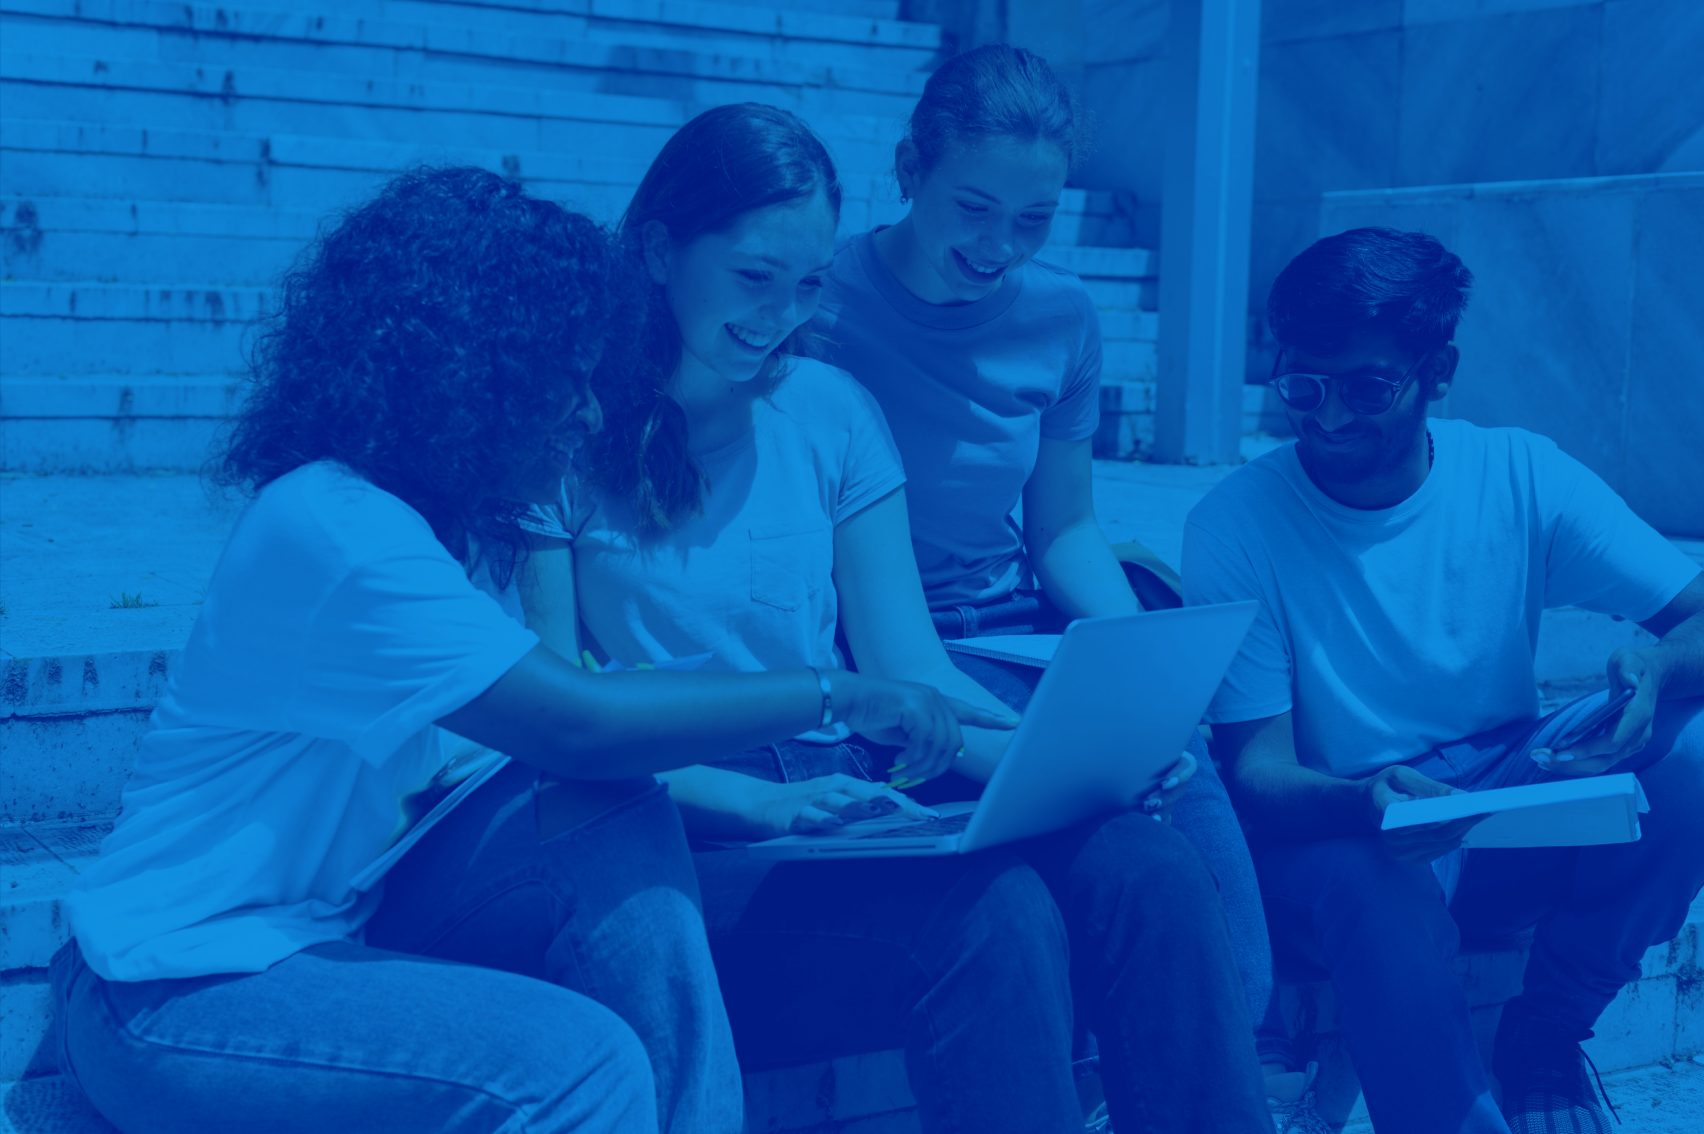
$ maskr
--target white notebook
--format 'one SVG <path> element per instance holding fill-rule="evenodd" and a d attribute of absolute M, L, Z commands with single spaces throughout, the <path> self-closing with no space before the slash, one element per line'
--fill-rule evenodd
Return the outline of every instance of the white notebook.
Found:
<path fill-rule="evenodd" d="M 1650 810 L 1638 779 L 1631 772 L 1613 775 L 1563 780 L 1394 803 L 1386 809 L 1382 829 L 1391 829 L 1490 813 L 1465 837 L 1464 848 L 1571 846 L 1589 846 L 1637 841 L 1640 837 L 1639 814 Z"/>
<path fill-rule="evenodd" d="M 1020 664 L 1044 668 L 1048 665 L 1057 649 L 1062 636 L 1057 634 L 1034 634 L 1030 635 L 994 635 L 969 639 L 947 640 L 943 643 L 948 650 Z"/>

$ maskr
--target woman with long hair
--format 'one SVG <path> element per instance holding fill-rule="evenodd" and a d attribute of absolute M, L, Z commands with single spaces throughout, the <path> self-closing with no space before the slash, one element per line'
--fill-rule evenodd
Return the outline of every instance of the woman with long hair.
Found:
<path fill-rule="evenodd" d="M 1124 545 L 1122 564 L 1098 524 L 1092 493 L 1091 441 L 1097 425 L 1102 348 L 1098 311 L 1081 280 L 1046 261 L 1044 249 L 1070 171 L 1087 148 L 1084 117 L 1073 95 L 1043 59 L 1024 49 L 998 43 L 953 56 L 931 75 L 896 149 L 895 168 L 907 213 L 897 223 L 854 236 L 839 246 L 813 326 L 813 354 L 852 373 L 881 405 L 910 476 L 907 495 L 912 541 L 933 623 L 942 638 L 1058 632 L 1068 620 L 1182 605 L 1175 573 L 1139 544 Z M 1172 812 L 1172 823 L 1199 848 L 1217 877 L 1248 1002 L 1276 1108 L 1295 1108 L 1308 1084 L 1303 1072 L 1292 1073 L 1288 1039 L 1274 1009 L 1271 950 L 1250 854 L 1225 789 L 1199 739 L 1190 746 L 1199 771 Z M 1025 709 L 1042 670 L 954 651 L 953 662 L 1016 711 Z M 952 794 L 969 785 L 946 782 L 932 790 Z"/>
<path fill-rule="evenodd" d="M 291 270 L 254 358 L 253 388 L 218 472 L 254 495 L 233 529 L 124 791 L 122 816 L 66 902 L 75 939 L 53 960 L 62 1068 L 125 1134 L 171 1131 L 622 1131 L 740 1132 L 741 1083 L 705 940 L 697 887 L 680 821 L 654 770 L 789 736 L 829 718 L 887 734 L 929 762 L 962 743 L 953 708 L 930 689 L 838 675 L 826 680 L 803 666 L 761 674 L 589 673 L 554 653 L 514 617 L 531 574 L 517 517 L 558 482 L 576 446 L 601 423 L 588 374 L 622 362 L 627 274 L 600 228 L 486 171 L 455 168 L 408 172 L 325 231 Z M 534 786 L 542 772 L 556 785 L 546 798 Z M 959 705 L 972 723 L 998 723 Z"/>
<path fill-rule="evenodd" d="M 958 767 L 986 779 L 1000 756 L 1001 733 L 967 727 L 963 749 L 922 760 L 826 720 L 788 740 L 747 747 L 663 774 L 693 836 L 713 955 L 742 1063 L 748 1070 L 902 1046 L 926 1132 L 1080 1132 L 1084 1114 L 1070 1074 L 1074 1030 L 1087 1025 L 1102 1035 L 1114 1120 L 1131 1129 L 1252 1132 L 1268 1128 L 1221 910 L 1205 865 L 1178 834 L 1139 810 L 1096 820 L 1041 838 L 967 856 L 771 864 L 727 844 L 834 827 L 856 818 L 929 814 L 900 790 Z M 843 627 L 864 673 L 922 683 L 998 714 L 1001 702 L 953 667 L 932 628 L 909 545 L 901 464 L 877 406 L 849 374 L 801 356 L 798 347 L 831 263 L 841 190 L 827 150 L 793 114 L 747 103 L 706 111 L 666 142 L 628 207 L 621 230 L 652 281 L 646 369 L 599 380 L 609 426 L 594 444 L 588 475 L 568 485 L 550 577 L 526 596 L 547 640 L 632 665 L 708 657 L 704 668 L 766 672 L 806 665 L 841 673 L 835 627 Z"/>

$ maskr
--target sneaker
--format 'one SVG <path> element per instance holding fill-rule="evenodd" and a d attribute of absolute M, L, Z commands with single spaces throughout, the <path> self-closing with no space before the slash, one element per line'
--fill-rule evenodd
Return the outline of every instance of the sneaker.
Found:
<path fill-rule="evenodd" d="M 1335 1134 L 1333 1128 L 1325 1122 L 1316 1109 L 1316 1094 L 1312 1088 L 1318 1073 L 1318 1062 L 1310 1062 L 1304 1072 L 1293 1072 L 1269 1076 L 1266 1080 L 1267 1099 L 1269 1110 L 1274 1122 L 1275 1134 Z"/>
<path fill-rule="evenodd" d="M 1085 1134 L 1113 1134 L 1107 1104 L 1103 1101 L 1099 1106 L 1085 1121 Z"/>
<path fill-rule="evenodd" d="M 1595 1093 L 1586 1069 L 1590 1063 L 1577 1038 L 1560 1026 L 1525 1012 L 1517 1000 L 1506 1005 L 1494 1045 L 1493 1070 L 1503 1087 L 1503 1111 L 1513 1134 L 1611 1134 L 1612 1128 L 1597 1096 L 1602 1090 L 1600 1078 Z"/>

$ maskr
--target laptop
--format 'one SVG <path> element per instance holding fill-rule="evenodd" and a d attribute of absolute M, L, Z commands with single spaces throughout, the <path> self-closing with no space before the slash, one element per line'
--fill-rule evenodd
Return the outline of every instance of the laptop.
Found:
<path fill-rule="evenodd" d="M 753 857 L 786 860 L 962 854 L 1059 830 L 1086 818 L 1130 808 L 1152 792 L 1181 755 L 1254 618 L 1258 604 L 1251 601 L 1076 621 L 1067 628 L 1005 753 L 980 800 L 940 805 L 940 817 L 921 821 L 905 817 L 858 821 L 829 833 L 787 836 L 749 845 Z"/>

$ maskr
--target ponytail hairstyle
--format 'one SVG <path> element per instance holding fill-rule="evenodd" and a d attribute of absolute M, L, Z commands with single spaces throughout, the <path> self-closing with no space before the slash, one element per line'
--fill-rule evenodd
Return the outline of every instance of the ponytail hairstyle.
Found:
<path fill-rule="evenodd" d="M 909 120 L 907 138 L 917 153 L 920 174 L 927 175 L 955 144 L 1001 138 L 1050 142 L 1061 148 L 1069 170 L 1076 167 L 1087 148 L 1087 124 L 1077 98 L 1042 58 L 1026 49 L 1002 43 L 985 45 L 952 57 L 931 75 Z"/>
<path fill-rule="evenodd" d="M 765 104 L 743 103 L 717 107 L 695 117 L 670 138 L 648 170 L 620 223 L 620 237 L 635 263 L 643 263 L 643 229 L 652 221 L 661 222 L 675 245 L 684 245 L 703 235 L 725 230 L 750 211 L 824 194 L 837 224 L 843 195 L 836 168 L 821 140 L 794 114 Z M 663 286 L 652 283 L 645 307 L 637 366 L 599 369 L 592 382 L 604 412 L 605 429 L 592 439 L 587 464 L 591 481 L 611 496 L 630 502 L 641 530 L 656 531 L 701 508 L 705 478 L 688 451 L 688 427 L 684 412 L 667 391 L 681 359 L 682 341 Z M 777 346 L 754 381 L 765 394 L 781 382 L 805 332 L 801 327 Z"/>

